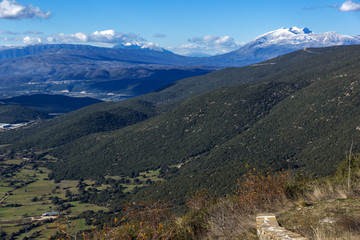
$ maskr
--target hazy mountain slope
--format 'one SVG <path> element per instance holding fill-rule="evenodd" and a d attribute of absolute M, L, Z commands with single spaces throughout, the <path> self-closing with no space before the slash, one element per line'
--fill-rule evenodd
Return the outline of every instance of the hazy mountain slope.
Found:
<path fill-rule="evenodd" d="M 35 95 L 26 95 L 10 98 L 4 99 L 0 99 L 0 107 L 2 104 L 9 105 L 16 105 L 29 107 L 38 111 L 46 113 L 64 113 L 73 111 L 86 106 L 101 102 L 100 100 L 91 98 L 77 98 L 59 95 L 33 94 Z"/>
<path fill-rule="evenodd" d="M 31 45 L 23 47 L 13 48 L 2 50 L 0 52 L 0 59 L 12 59 L 30 56 L 41 55 L 44 57 L 60 55 L 68 55 L 76 56 L 85 61 L 88 60 L 95 60 L 106 61 L 111 60 L 132 63 L 157 64 L 174 65 L 182 65 L 180 64 L 190 58 L 178 55 L 168 51 L 159 51 L 143 48 L 145 49 L 137 48 L 113 48 L 97 47 L 88 45 L 68 44 L 40 44 L 38 45 Z M 66 62 L 66 59 L 62 60 Z M 71 62 L 71 59 L 67 60 Z"/>
<path fill-rule="evenodd" d="M 73 95 L 94 96 L 98 98 L 113 98 L 118 99 L 135 96 L 153 91 L 162 86 L 182 78 L 208 73 L 211 70 L 194 66 L 187 66 L 182 62 L 190 58 L 177 55 L 167 51 L 162 52 L 145 49 L 119 49 L 95 47 L 83 45 L 64 45 L 39 45 L 3 50 L 0 54 L 3 58 L 0 62 L 0 95 L 5 96 L 13 96 L 32 93 L 73 94 Z"/>
<path fill-rule="evenodd" d="M 154 91 L 158 91 L 165 86 L 173 84 L 174 81 L 179 80 L 190 77 L 202 75 L 206 74 L 210 72 L 209 70 L 201 69 L 166 69 L 164 70 L 148 71 L 148 75 L 143 77 L 138 77 L 137 79 L 127 78 L 122 79 L 121 81 L 117 80 L 101 81 L 90 83 L 86 86 L 84 86 L 85 90 L 104 92 L 109 92 L 126 96 L 130 97 L 142 95 Z"/>

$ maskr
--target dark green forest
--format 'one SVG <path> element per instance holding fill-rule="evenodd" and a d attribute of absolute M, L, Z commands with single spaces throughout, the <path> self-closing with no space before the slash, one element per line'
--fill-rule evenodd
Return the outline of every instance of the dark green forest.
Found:
<path fill-rule="evenodd" d="M 1 106 L 0 104 L 0 122 L 3 123 L 10 123 L 12 124 L 17 123 L 28 122 L 34 120 L 43 119 L 47 119 L 51 117 L 46 114 L 47 113 L 40 112 L 30 108 L 21 106 L 13 105 L 9 105 Z"/>

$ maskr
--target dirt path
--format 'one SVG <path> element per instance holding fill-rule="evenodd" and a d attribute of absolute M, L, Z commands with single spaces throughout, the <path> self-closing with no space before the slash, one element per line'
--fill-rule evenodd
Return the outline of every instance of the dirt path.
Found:
<path fill-rule="evenodd" d="M 7 192 L 4 197 L 0 200 L 0 205 L 8 198 L 10 194 Z"/>

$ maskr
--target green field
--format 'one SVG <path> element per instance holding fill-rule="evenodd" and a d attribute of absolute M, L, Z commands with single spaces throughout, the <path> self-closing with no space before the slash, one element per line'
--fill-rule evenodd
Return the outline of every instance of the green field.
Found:
<path fill-rule="evenodd" d="M 163 181 L 163 179 L 159 177 L 160 173 L 160 168 L 156 170 L 151 170 L 139 173 L 140 177 L 136 177 L 139 179 L 143 181 L 149 179 L 155 182 L 156 181 Z"/>
<path fill-rule="evenodd" d="M 67 191 L 73 194 L 78 194 L 78 181 L 64 180 L 58 183 L 48 179 L 49 170 L 43 167 L 35 167 L 33 163 L 28 162 L 24 165 L 19 165 L 24 163 L 25 160 L 18 158 L 10 159 L 0 162 L 1 170 L 6 171 L 6 169 L 14 169 L 12 173 L 0 177 L 0 200 L 8 192 L 10 193 L 9 197 L 4 201 L 0 207 L 0 224 L 2 231 L 5 231 L 8 235 L 16 232 L 25 227 L 38 222 L 34 218 L 40 217 L 43 213 L 53 211 L 61 211 L 60 207 L 53 202 L 52 198 L 57 198 L 64 201 L 72 206 L 64 211 L 71 217 L 76 217 L 84 211 L 90 210 L 95 211 L 108 211 L 107 207 L 102 207 L 87 203 L 81 203 L 78 201 L 68 201 L 66 195 Z M 46 239 L 55 234 L 57 230 L 53 222 L 43 223 L 36 227 L 16 236 L 15 239 L 22 239 L 25 237 L 36 237 L 36 239 Z M 84 230 L 92 227 L 85 225 L 85 219 L 76 219 L 71 221 L 76 225 L 76 230 Z"/>
<path fill-rule="evenodd" d="M 111 181 L 98 182 L 94 180 L 86 179 L 81 181 L 77 180 L 64 180 L 57 182 L 48 178 L 52 173 L 49 169 L 45 168 L 43 163 L 50 161 L 56 161 L 57 159 L 48 154 L 42 157 L 42 159 L 34 161 L 31 156 L 35 156 L 43 154 L 45 152 L 33 152 L 29 150 L 25 150 L 21 152 L 3 152 L 0 156 L 2 159 L 0 166 L 1 173 L 0 178 L 0 200 L 8 193 L 10 194 L 0 207 L 0 221 L 1 231 L 5 231 L 7 235 L 16 234 L 15 239 L 22 239 L 26 237 L 38 239 L 46 239 L 56 233 L 58 227 L 55 227 L 56 219 L 49 222 L 42 222 L 38 221 L 42 214 L 53 211 L 57 212 L 62 211 L 66 216 L 71 218 L 71 223 L 76 225 L 76 230 L 82 230 L 91 228 L 92 226 L 85 225 L 85 218 L 78 218 L 79 215 L 90 210 L 96 212 L 108 212 L 109 204 L 100 197 L 94 203 L 103 205 L 100 206 L 90 203 L 82 197 L 92 193 L 92 197 L 96 197 L 96 193 L 104 191 L 114 191 L 113 186 L 119 186 L 119 180 L 121 187 L 115 191 L 123 196 L 128 193 L 133 192 L 135 188 L 139 188 L 165 180 L 160 177 L 160 169 L 141 172 L 135 176 L 131 177 L 123 176 L 108 176 L 104 179 L 111 179 Z"/>
<path fill-rule="evenodd" d="M 146 186 L 146 182 L 147 180 L 151 180 L 153 182 L 159 182 L 164 181 L 164 179 L 158 176 L 160 175 L 160 168 L 156 170 L 150 170 L 139 173 L 139 176 L 131 178 L 132 177 L 125 177 L 125 179 L 129 181 L 128 182 L 123 184 L 125 194 L 133 191 L 136 187 L 141 188 L 145 186 Z M 106 178 L 111 178 L 116 180 L 120 180 L 123 178 L 120 176 L 106 176 Z M 83 181 L 89 184 L 90 183 L 94 184 L 94 181 Z M 105 188 L 103 187 L 102 188 L 98 188 L 96 189 L 101 190 Z"/>

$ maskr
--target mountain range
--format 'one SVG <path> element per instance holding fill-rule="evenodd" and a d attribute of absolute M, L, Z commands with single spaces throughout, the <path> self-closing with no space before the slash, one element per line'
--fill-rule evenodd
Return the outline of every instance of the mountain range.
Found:
<path fill-rule="evenodd" d="M 221 55 L 209 57 L 191 57 L 181 56 L 156 46 L 138 45 L 118 45 L 113 48 L 106 48 L 83 45 L 60 44 L 46 45 L 34 45 L 0 50 L 0 94 L 2 98 L 34 93 L 63 94 L 73 96 L 86 96 L 106 100 L 119 100 L 136 96 L 157 90 L 180 79 L 204 74 L 214 70 L 226 67 L 236 67 L 250 65 L 300 49 L 312 47 L 320 47 L 340 45 L 360 44 L 360 36 L 353 37 L 342 35 L 332 32 L 328 33 L 316 34 L 305 28 L 291 27 L 293 28 L 284 28 L 264 34 L 233 52 Z"/>

